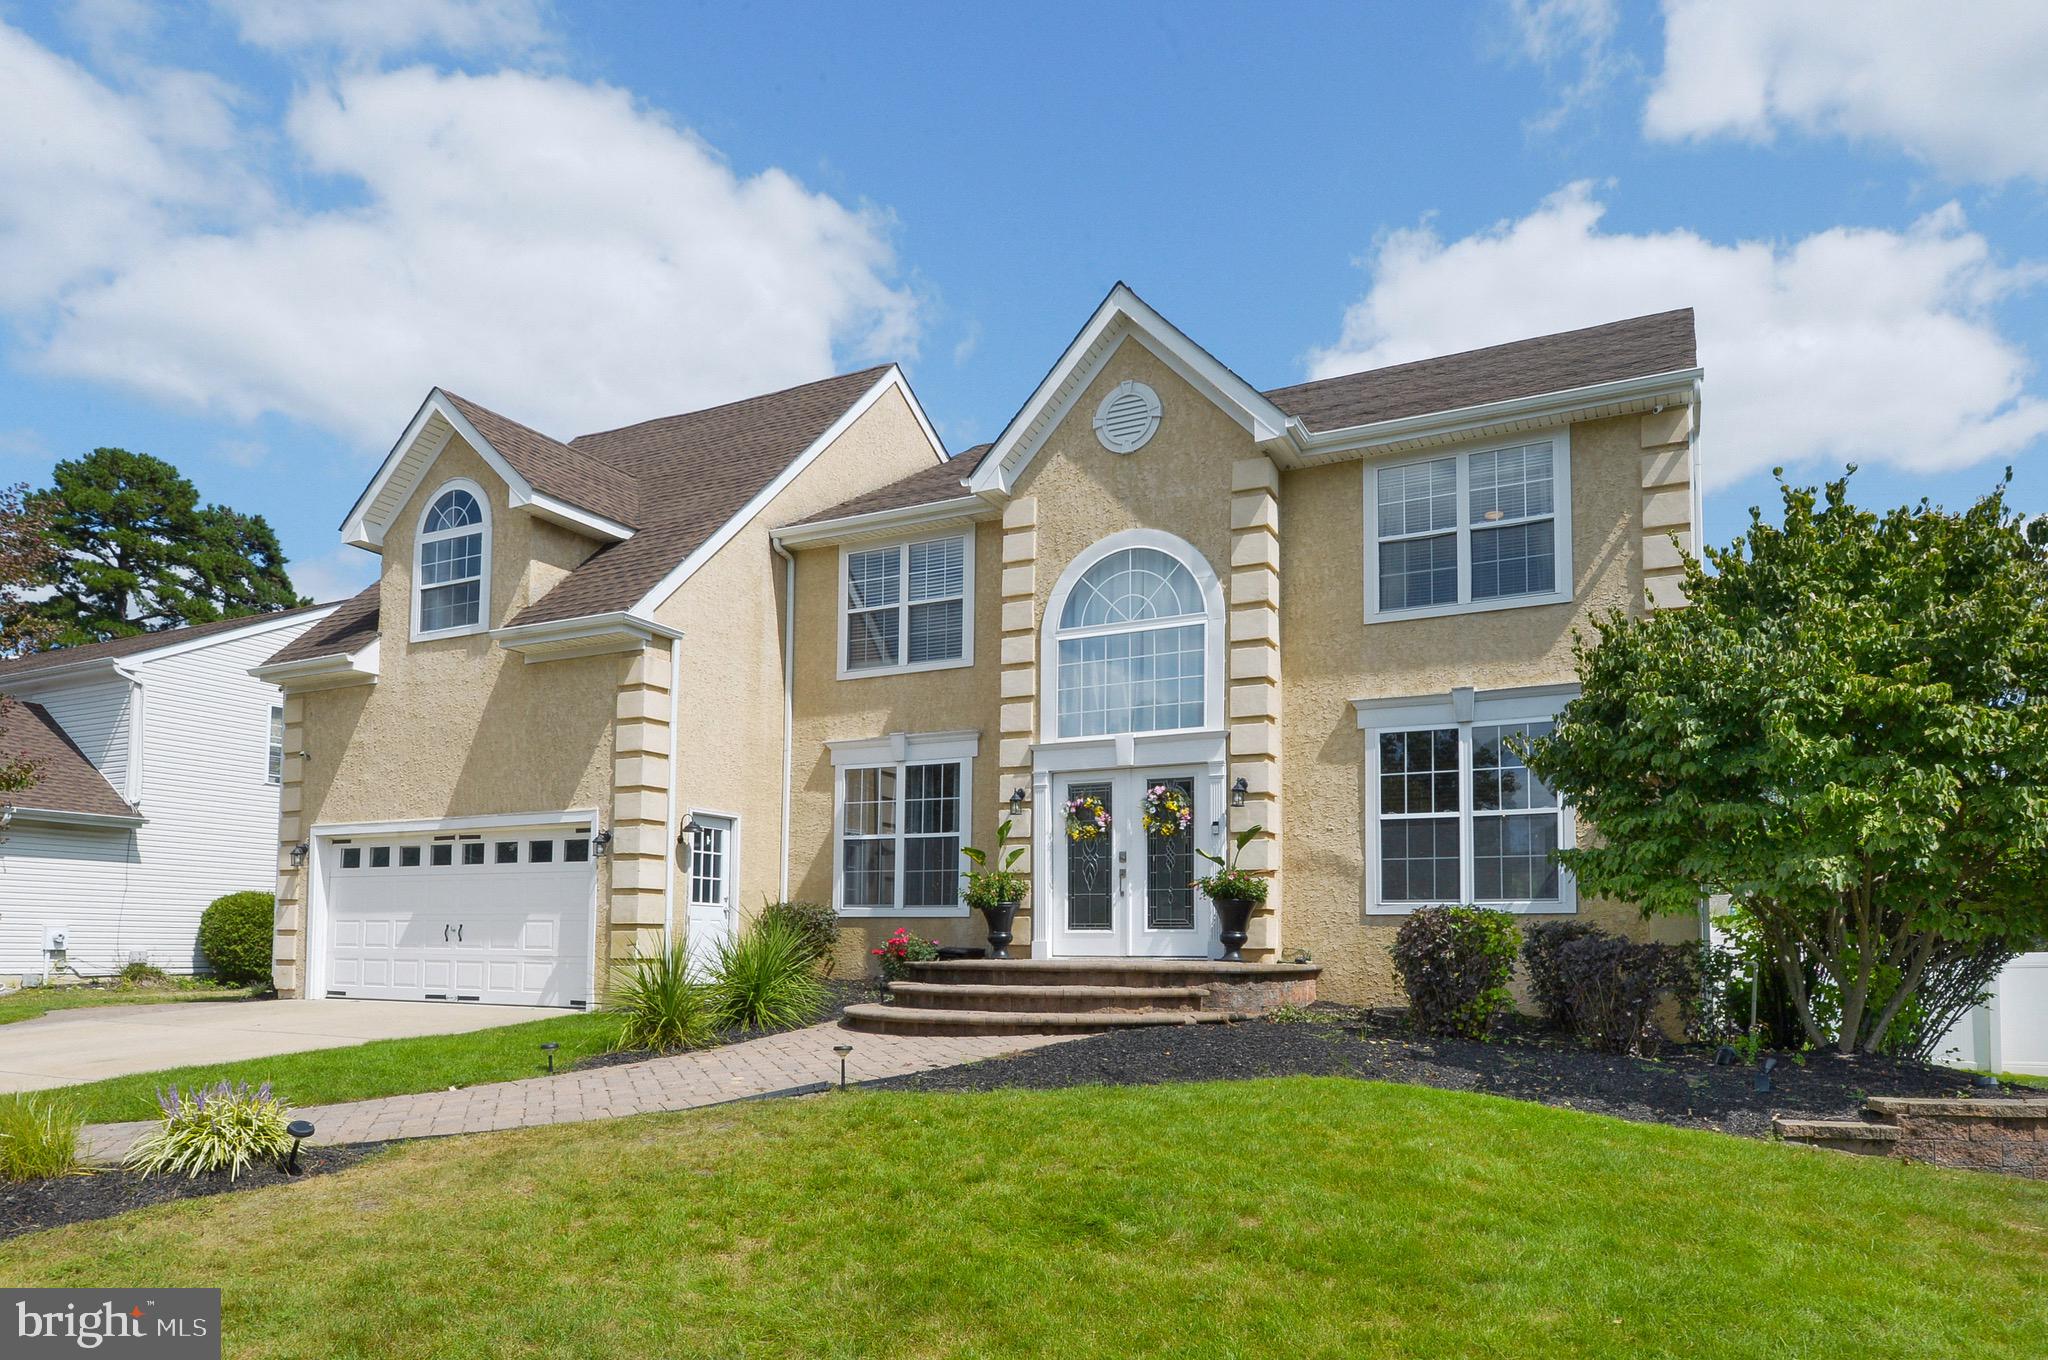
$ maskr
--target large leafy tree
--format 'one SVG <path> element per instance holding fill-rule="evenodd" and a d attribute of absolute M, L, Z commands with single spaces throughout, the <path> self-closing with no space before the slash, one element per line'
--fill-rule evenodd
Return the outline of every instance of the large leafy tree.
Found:
<path fill-rule="evenodd" d="M 1639 901 L 1650 911 L 1693 912 L 1703 896 L 1726 892 L 1750 916 L 1812 1042 L 1865 1053 L 1897 1044 L 1898 1026 L 1916 1017 L 1928 1043 L 1996 967 L 2048 935 L 2048 556 L 1998 489 L 1960 514 L 1921 504 L 1876 515 L 1850 505 L 1847 478 L 1817 490 L 1782 485 L 1783 525 L 1770 525 L 1753 509 L 1748 533 L 1686 566 L 1687 608 L 1597 619 L 1597 639 L 1576 644 L 1582 692 L 1527 755 L 1532 770 L 1572 799 L 1600 833 L 1600 844 L 1561 855 L 1589 891 Z"/>
<path fill-rule="evenodd" d="M 26 609 L 53 627 L 52 645 L 75 645 L 154 630 L 290 607 L 300 602 L 285 570 L 285 558 L 274 532 L 260 515 L 244 515 L 222 505 L 200 505 L 196 488 L 170 464 L 151 455 L 100 447 L 84 457 L 56 464 L 52 487 L 30 496 L 30 503 L 46 520 L 60 554 L 40 578 L 53 592 Z"/>
<path fill-rule="evenodd" d="M 50 534 L 46 515 L 29 500 L 26 483 L 0 489 L 0 656 L 14 656 L 45 643 L 53 629 L 47 621 L 23 608 L 27 596 L 34 592 L 59 552 Z M 14 700 L 0 695 L 0 792 L 13 792 L 32 786 L 37 776 L 37 765 L 27 754 L 6 741 L 4 727 L 17 719 Z"/>

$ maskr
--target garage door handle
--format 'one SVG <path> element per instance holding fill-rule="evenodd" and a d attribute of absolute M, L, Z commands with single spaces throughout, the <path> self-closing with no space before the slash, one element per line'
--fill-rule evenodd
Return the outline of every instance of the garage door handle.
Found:
<path fill-rule="evenodd" d="M 462 937 L 463 926 L 459 923 L 456 927 L 456 941 L 461 943 Z"/>
<path fill-rule="evenodd" d="M 448 925 L 444 925 L 444 943 L 449 940 L 449 934 L 452 927 Z"/>

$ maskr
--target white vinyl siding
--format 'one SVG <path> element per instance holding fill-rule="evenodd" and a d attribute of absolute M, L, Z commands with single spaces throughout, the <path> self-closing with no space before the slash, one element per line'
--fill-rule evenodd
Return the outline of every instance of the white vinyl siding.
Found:
<path fill-rule="evenodd" d="M 1370 622 L 1569 601 L 1572 592 L 1570 538 L 1570 451 L 1567 431 L 1557 431 L 1545 436 L 1369 466 L 1364 476 L 1366 529 L 1366 620 Z"/>
<path fill-rule="evenodd" d="M 120 677 L 105 677 L 30 696 L 32 700 L 45 708 L 91 763 L 98 768 L 116 792 L 131 798 L 135 792 L 129 785 L 134 702 L 132 682 Z"/>
<path fill-rule="evenodd" d="M 969 665 L 972 651 L 973 537 L 969 533 L 873 547 L 843 549 L 841 555 L 840 670 L 841 678 Z"/>
<path fill-rule="evenodd" d="M 113 737 L 104 683 L 35 696 L 95 760 L 107 754 L 115 790 L 127 793 L 128 719 L 141 724 L 140 828 L 75 828 L 39 825 L 18 817 L 0 848 L 0 976 L 38 976 L 43 972 L 42 931 L 45 921 L 70 927 L 69 964 L 86 976 L 110 973 L 137 956 L 176 974 L 197 970 L 196 932 L 200 913 L 217 896 L 240 890 L 274 891 L 277 874 L 279 785 L 270 781 L 271 716 L 279 691 L 247 674 L 325 616 L 313 615 L 155 659 L 140 657 L 124 663 L 140 677 L 140 703 L 123 705 L 119 737 Z"/>

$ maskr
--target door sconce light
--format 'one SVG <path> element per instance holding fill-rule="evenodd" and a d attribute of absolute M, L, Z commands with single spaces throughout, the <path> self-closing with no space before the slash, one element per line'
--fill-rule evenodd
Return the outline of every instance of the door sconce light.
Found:
<path fill-rule="evenodd" d="M 1240 775 L 1232 784 L 1230 794 L 1230 803 L 1233 808 L 1243 808 L 1248 790 L 1248 781 Z"/>
<path fill-rule="evenodd" d="M 298 869 L 303 867 L 310 853 L 310 841 L 302 841 L 290 849 L 290 861 L 293 868 Z"/>
<path fill-rule="evenodd" d="M 1028 801 L 1027 791 L 1020 785 L 1010 793 L 1008 800 L 1009 810 L 1012 817 L 1019 816 Z"/>
<path fill-rule="evenodd" d="M 593 848 L 597 854 L 602 855 L 608 854 L 614 838 L 613 830 L 609 828 L 604 828 L 599 830 L 593 839 L 592 844 Z"/>

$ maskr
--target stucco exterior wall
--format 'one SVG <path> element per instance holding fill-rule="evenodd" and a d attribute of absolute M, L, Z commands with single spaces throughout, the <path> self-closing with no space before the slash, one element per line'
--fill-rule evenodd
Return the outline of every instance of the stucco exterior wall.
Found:
<path fill-rule="evenodd" d="M 1573 680 L 1573 630 L 1589 632 L 1591 615 L 1615 608 L 1639 612 L 1644 606 L 1642 557 L 1641 416 L 1580 423 L 1570 430 L 1574 599 L 1568 603 L 1367 624 L 1364 620 L 1364 463 L 1352 462 L 1287 472 L 1281 477 L 1281 623 L 1285 704 L 1282 859 L 1289 894 L 1282 949 L 1307 949 L 1324 967 L 1321 996 L 1356 1003 L 1391 1003 L 1402 996 L 1388 949 L 1403 916 L 1366 914 L 1364 744 L 1352 700 L 1447 694 L 1459 685 L 1484 690 Z M 1635 906 L 1582 898 L 1578 916 L 1608 929 L 1679 940 L 1696 934 L 1696 923 L 1666 918 L 1644 925 Z"/>
<path fill-rule="evenodd" d="M 965 667 L 839 680 L 837 674 L 840 547 L 824 546 L 798 551 L 790 894 L 794 899 L 833 902 L 835 786 L 829 742 L 870 739 L 896 733 L 979 732 L 980 752 L 972 764 L 969 844 L 992 846 L 1009 789 L 998 780 L 996 719 L 1000 532 L 995 522 L 973 524 L 975 574 L 973 664 Z M 906 916 L 845 919 L 833 967 L 839 976 L 858 976 L 872 969 L 867 951 L 902 925 L 943 943 L 980 944 L 983 936 L 979 918 Z"/>
<path fill-rule="evenodd" d="M 509 508 L 504 487 L 487 465 L 459 439 L 452 440 L 392 524 L 385 541 L 380 600 L 380 676 L 377 683 L 291 695 L 287 703 L 287 755 L 279 839 L 287 847 L 323 824 L 409 819 L 434 819 L 592 807 L 610 822 L 613 802 L 615 697 L 635 658 L 613 655 L 530 665 L 481 633 L 418 643 L 410 641 L 414 543 L 421 510 L 449 479 L 465 476 L 483 489 L 489 502 L 491 549 L 490 624 L 500 625 L 532 599 L 535 581 L 581 561 L 598 545 L 570 531 Z M 302 879 L 281 851 L 284 887 L 277 952 L 280 989 L 295 989 L 303 978 L 304 907 Z M 599 960 L 606 958 L 611 864 L 599 863 Z"/>
<path fill-rule="evenodd" d="M 674 792 L 680 809 L 739 816 L 738 907 L 744 921 L 775 897 L 780 887 L 782 826 L 783 670 L 785 562 L 772 550 L 770 531 L 931 465 L 937 457 L 900 390 L 890 389 L 655 611 L 657 619 L 683 632 L 677 718 L 679 753 Z M 807 637 L 798 644 L 800 657 L 811 652 Z M 828 640 L 821 653 L 829 663 L 834 648 Z M 823 613 L 823 604 L 798 615 Z"/>

